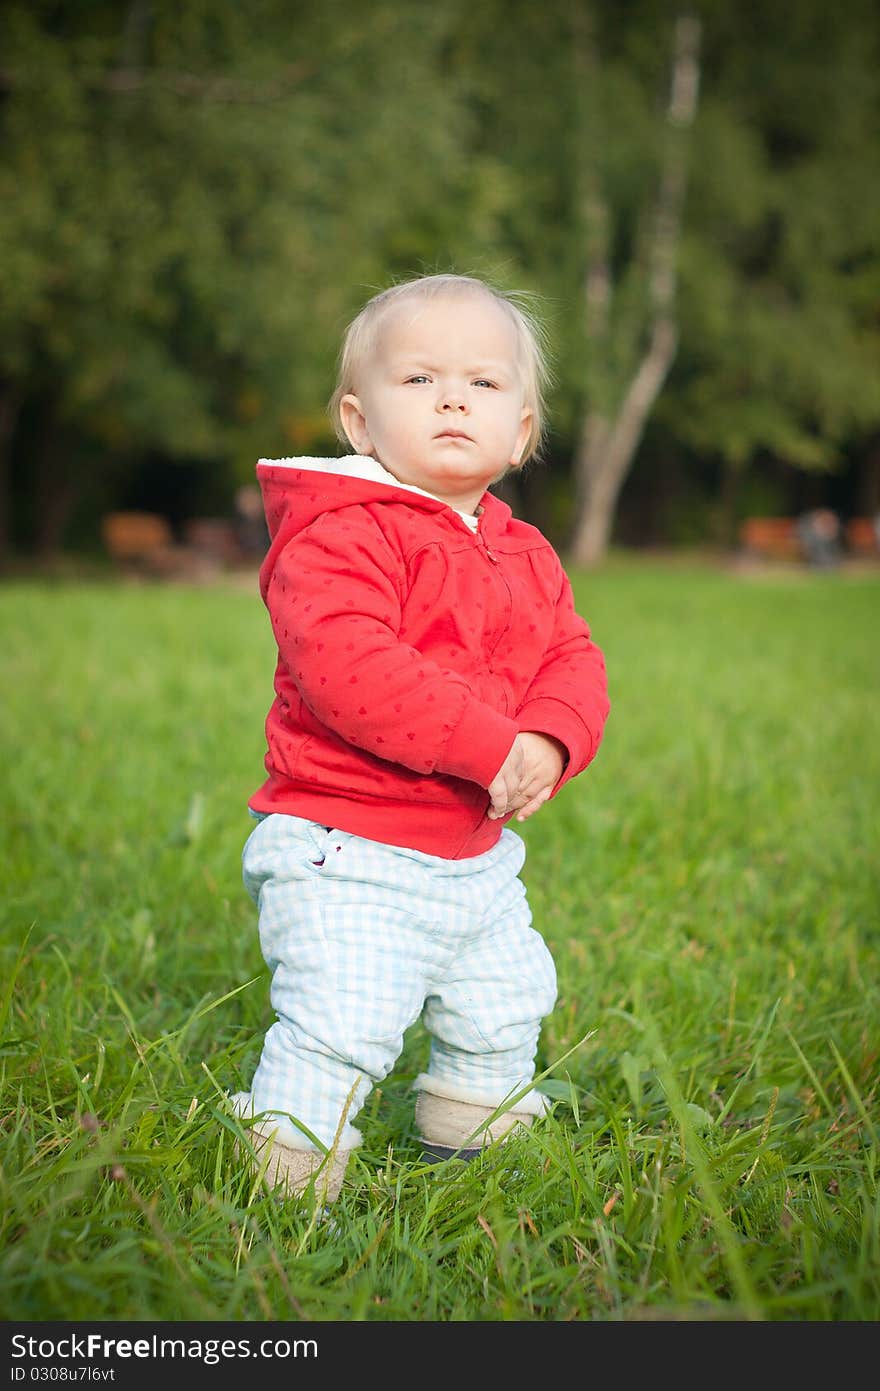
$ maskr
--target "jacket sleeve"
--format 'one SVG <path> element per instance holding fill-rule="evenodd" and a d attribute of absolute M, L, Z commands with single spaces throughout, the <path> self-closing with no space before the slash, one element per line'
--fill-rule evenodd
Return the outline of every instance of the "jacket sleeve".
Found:
<path fill-rule="evenodd" d="M 350 523 L 345 531 L 322 516 L 280 551 L 265 597 L 280 655 L 311 714 L 342 738 L 376 756 L 405 766 L 421 774 L 442 773 L 467 779 L 487 788 L 497 773 L 519 732 L 518 723 L 477 698 L 460 675 L 424 658 L 418 650 L 398 639 L 403 605 L 397 579 L 401 560 L 377 525 L 366 517 Z"/>
<path fill-rule="evenodd" d="M 586 768 L 598 752 L 610 706 L 607 691 L 607 677 L 603 652 L 592 642 L 588 623 L 576 612 L 571 585 L 560 564 L 560 588 L 554 611 L 550 636 L 542 665 L 525 694 L 516 714 L 518 729 L 552 735 L 564 745 L 568 753 L 568 760 L 553 795 L 568 781 Z"/>

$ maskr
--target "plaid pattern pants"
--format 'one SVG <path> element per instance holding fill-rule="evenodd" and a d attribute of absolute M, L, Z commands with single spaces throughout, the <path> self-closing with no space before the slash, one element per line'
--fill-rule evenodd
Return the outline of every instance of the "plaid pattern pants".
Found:
<path fill-rule="evenodd" d="M 505 827 L 498 845 L 480 856 L 454 861 L 383 844 L 288 815 L 274 814 L 259 821 L 243 851 L 243 879 L 258 907 L 261 950 L 272 975 L 271 1000 L 277 1019 L 267 1032 L 250 1091 L 235 1098 L 239 1112 L 271 1118 L 281 1139 L 299 1148 L 314 1147 L 307 1131 L 329 1148 L 353 1086 L 357 1086 L 339 1144 L 345 1150 L 361 1138 L 351 1124 L 373 1084 L 387 1077 L 400 1053 L 405 1030 L 421 1015 L 432 1040 L 428 1069 L 416 1085 L 442 1096 L 494 1106 L 531 1082 L 541 1019 L 553 1009 L 556 997 L 556 968 L 543 940 L 533 927 L 520 872 L 526 852 L 521 838 Z M 545 1110 L 542 1096 L 530 1090 L 515 1109 L 537 1114 Z"/>

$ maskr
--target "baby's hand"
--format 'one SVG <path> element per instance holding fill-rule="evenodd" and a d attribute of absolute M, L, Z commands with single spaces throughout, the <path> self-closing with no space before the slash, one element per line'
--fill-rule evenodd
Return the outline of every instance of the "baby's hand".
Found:
<path fill-rule="evenodd" d="M 523 732 L 518 737 L 522 749 L 524 763 L 519 795 L 522 800 L 517 812 L 517 820 L 522 822 L 540 808 L 550 797 L 563 771 L 567 758 L 567 751 L 562 743 L 551 736 L 535 732 Z"/>
<path fill-rule="evenodd" d="M 491 803 L 488 813 L 489 819 L 497 819 L 505 816 L 515 809 L 516 799 L 519 794 L 523 774 L 524 762 L 523 752 L 520 742 L 522 735 L 517 735 L 505 760 L 495 777 L 487 789 Z"/>
<path fill-rule="evenodd" d="M 517 736 L 504 764 L 488 789 L 491 805 L 488 813 L 489 819 L 499 819 L 516 812 L 518 821 L 523 821 L 537 810 L 548 799 L 564 768 L 566 753 L 563 745 L 552 737 L 533 732 L 524 732 Z"/>

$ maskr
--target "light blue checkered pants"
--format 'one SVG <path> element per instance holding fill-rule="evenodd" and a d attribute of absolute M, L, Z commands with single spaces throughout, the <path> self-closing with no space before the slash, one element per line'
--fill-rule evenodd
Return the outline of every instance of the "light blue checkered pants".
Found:
<path fill-rule="evenodd" d="M 553 1009 L 556 997 L 556 968 L 543 939 L 532 927 L 524 886 L 518 876 L 526 854 L 521 838 L 505 827 L 498 845 L 480 856 L 455 861 L 375 842 L 288 815 L 272 814 L 258 823 L 243 849 L 243 878 L 258 907 L 261 950 L 272 973 L 271 1001 L 278 1020 L 268 1029 L 250 1093 L 236 1098 L 240 1112 L 271 1116 L 281 1139 L 300 1148 L 311 1146 L 302 1125 L 329 1148 L 353 1086 L 357 1087 L 339 1143 L 343 1149 L 357 1145 L 359 1134 L 350 1124 L 373 1084 L 385 1079 L 401 1052 L 404 1032 L 420 1015 L 431 1036 L 430 1065 L 416 1085 L 444 1097 L 495 1106 L 531 1082 L 541 1019 Z M 532 1090 L 517 1102 L 516 1110 L 540 1114 L 544 1099 Z"/>

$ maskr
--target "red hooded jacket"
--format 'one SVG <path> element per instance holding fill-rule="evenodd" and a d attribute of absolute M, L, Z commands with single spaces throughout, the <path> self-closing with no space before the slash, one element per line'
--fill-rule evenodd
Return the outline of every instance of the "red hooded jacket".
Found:
<path fill-rule="evenodd" d="M 248 803 L 255 812 L 293 814 L 368 838 L 452 859 L 471 857 L 490 849 L 500 837 L 503 821 L 488 819 L 490 785 L 520 730 L 551 734 L 568 749 L 568 762 L 554 793 L 596 756 L 609 708 L 604 658 L 574 606 L 571 588 L 556 553 L 536 528 L 513 518 L 509 506 L 487 492 L 476 532 L 447 503 L 395 482 L 372 458 L 261 460 L 257 466 L 271 542 L 259 576 L 278 649 L 274 700 L 266 720 L 268 778 Z"/>

